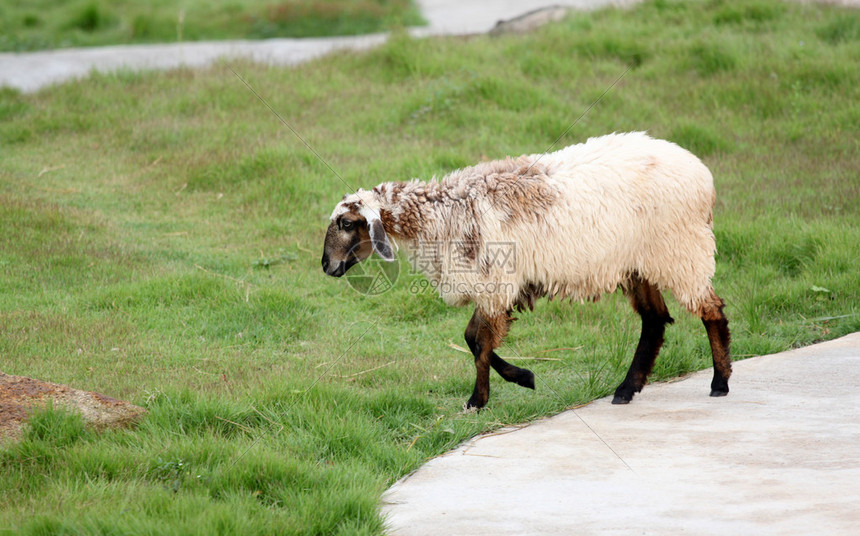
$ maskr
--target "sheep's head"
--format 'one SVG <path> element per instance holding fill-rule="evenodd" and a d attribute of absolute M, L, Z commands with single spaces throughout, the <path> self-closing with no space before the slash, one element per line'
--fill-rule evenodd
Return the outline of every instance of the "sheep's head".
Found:
<path fill-rule="evenodd" d="M 325 239 L 322 267 L 326 274 L 339 278 L 352 266 L 366 259 L 374 252 L 387 261 L 393 261 L 395 257 L 393 248 L 386 234 L 380 217 L 378 203 L 373 200 L 372 193 L 359 189 L 356 193 L 347 195 L 334 209 Z"/>

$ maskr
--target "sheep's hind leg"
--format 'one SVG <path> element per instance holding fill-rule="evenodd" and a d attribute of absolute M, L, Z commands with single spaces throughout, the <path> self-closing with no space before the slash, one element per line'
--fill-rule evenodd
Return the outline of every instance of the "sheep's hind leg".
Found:
<path fill-rule="evenodd" d="M 475 358 L 476 372 L 476 381 L 474 390 L 472 395 L 465 405 L 466 409 L 475 408 L 479 409 L 485 406 L 489 397 L 489 371 L 490 365 L 507 381 L 516 383 L 525 387 L 534 388 L 534 376 L 532 372 L 512 365 L 500 358 L 493 350 L 500 345 L 509 328 L 511 319 L 508 313 L 494 317 L 485 318 L 476 310 L 465 331 L 465 339 Z"/>
<path fill-rule="evenodd" d="M 730 334 L 728 326 L 728 321 L 723 312 L 724 302 L 711 290 L 711 297 L 701 309 L 701 319 L 706 329 L 712 351 L 714 374 L 711 385 L 710 396 L 715 397 L 725 396 L 729 393 L 728 380 L 732 372 L 730 352 Z"/>
<path fill-rule="evenodd" d="M 655 286 L 635 275 L 624 291 L 634 309 L 640 316 L 642 320 L 642 326 L 640 338 L 634 356 L 633 361 L 624 380 L 616 389 L 612 404 L 626 404 L 630 402 L 636 392 L 640 392 L 645 384 L 652 369 L 664 340 L 665 325 L 675 322 L 670 315 L 661 294 Z"/>

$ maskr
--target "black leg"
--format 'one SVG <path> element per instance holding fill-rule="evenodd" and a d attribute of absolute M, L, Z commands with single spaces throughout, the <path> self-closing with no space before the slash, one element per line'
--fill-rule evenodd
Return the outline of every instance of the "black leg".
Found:
<path fill-rule="evenodd" d="M 508 313 L 494 317 L 485 318 L 476 310 L 465 331 L 465 339 L 475 358 L 476 374 L 476 382 L 472 395 L 465 405 L 466 409 L 475 408 L 479 409 L 485 406 L 489 397 L 489 371 L 490 365 L 505 379 L 527 387 L 534 388 L 534 382 L 533 375 L 530 371 L 513 366 L 498 357 L 493 350 L 500 345 L 509 328 L 511 319 Z"/>
<path fill-rule="evenodd" d="M 642 328 L 639 342 L 636 349 L 632 363 L 624 380 L 615 391 L 612 404 L 628 404 L 632 399 L 634 394 L 642 390 L 652 369 L 664 340 L 665 324 L 673 322 L 663 299 L 658 289 L 649 283 L 637 277 L 633 277 L 629 287 L 624 289 L 633 307 L 642 319 Z"/>
<path fill-rule="evenodd" d="M 702 320 L 707 332 L 712 352 L 714 372 L 711 388 L 710 396 L 715 397 L 727 396 L 729 390 L 728 381 L 732 371 L 730 352 L 730 334 L 728 326 L 728 321 L 723 312 L 724 303 L 715 293 L 710 304 L 703 308 Z"/>
<path fill-rule="evenodd" d="M 530 389 L 535 389 L 534 375 L 530 370 L 512 365 L 500 357 L 493 351 L 490 356 L 490 363 L 493 369 L 505 380 Z M 477 340 L 478 326 L 481 321 L 476 310 L 467 327 L 465 334 L 465 339 L 472 353 L 477 357 L 480 353 L 480 349 L 477 345 Z"/>
<path fill-rule="evenodd" d="M 534 375 L 530 370 L 512 365 L 501 358 L 494 352 L 491 353 L 491 365 L 496 372 L 505 380 L 530 389 L 535 389 Z"/>

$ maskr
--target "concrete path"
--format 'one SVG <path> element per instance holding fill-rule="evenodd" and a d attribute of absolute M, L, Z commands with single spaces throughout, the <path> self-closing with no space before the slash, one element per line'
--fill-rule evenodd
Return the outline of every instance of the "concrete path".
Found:
<path fill-rule="evenodd" d="M 728 398 L 708 398 L 711 371 L 703 371 L 678 382 L 648 385 L 628 406 L 612 406 L 609 397 L 517 430 L 508 430 L 474 439 L 452 452 L 433 460 L 391 488 L 384 497 L 384 510 L 392 536 L 491 534 L 502 535 L 694 535 L 855 536 L 860 534 L 860 332 L 837 340 L 779 354 L 736 362 Z"/>
<path fill-rule="evenodd" d="M 244 58 L 263 63 L 279 65 L 295 65 L 341 49 L 360 50 L 379 45 L 388 37 L 384 34 L 360 36 L 319 38 L 217 41 L 146 45 L 129 45 L 89 48 L 74 48 L 22 53 L 0 53 L 0 87 L 7 86 L 26 92 L 33 92 L 50 85 L 84 77 L 93 71 L 109 72 L 121 69 L 143 70 L 185 67 L 199 68 L 208 66 L 222 58 Z M 499 20 L 508 20 L 533 10 L 550 6 L 560 6 L 574 9 L 589 10 L 610 6 L 630 6 L 642 0 L 416 0 L 428 25 L 424 27 L 410 29 L 410 33 L 417 37 L 440 35 L 458 35 L 488 32 Z M 860 6 L 860 0 L 800 0 L 856 7 Z"/>
<path fill-rule="evenodd" d="M 379 45 L 388 37 L 384 33 L 374 35 L 324 38 L 274 39 L 255 41 L 241 40 L 145 45 L 130 45 L 88 48 L 75 48 L 23 53 L 0 53 L 0 86 L 9 86 L 25 92 L 33 92 L 46 86 L 86 76 L 94 70 L 107 72 L 123 69 L 143 70 L 150 69 L 169 69 L 183 66 L 199 68 L 210 65 L 221 58 L 246 58 L 254 61 L 279 65 L 291 65 L 310 60 L 340 49 L 360 50 Z M 581 9 L 594 9 L 611 5 L 630 5 L 640 0 L 417 0 L 423 15 L 428 22 L 428 26 L 410 30 L 414 36 L 453 35 L 487 32 L 500 20 L 506 20 L 535 9 L 552 5 L 558 5 Z"/>
<path fill-rule="evenodd" d="M 508 20 L 534 10 L 551 6 L 560 6 L 580 10 L 592 10 L 610 6 L 630 6 L 642 0 L 468 0 L 416 0 L 428 25 L 426 30 L 419 29 L 419 33 L 427 35 L 456 35 L 488 32 L 499 20 Z"/>

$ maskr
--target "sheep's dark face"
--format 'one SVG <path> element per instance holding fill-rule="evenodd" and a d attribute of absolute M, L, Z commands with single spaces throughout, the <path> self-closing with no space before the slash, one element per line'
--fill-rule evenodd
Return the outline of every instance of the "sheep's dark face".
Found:
<path fill-rule="evenodd" d="M 373 251 L 366 219 L 359 214 L 351 212 L 345 212 L 331 221 L 326 234 L 322 262 L 322 267 L 326 274 L 336 277 L 341 277 L 352 266 L 368 258 Z"/>
<path fill-rule="evenodd" d="M 361 189 L 357 193 L 345 196 L 344 200 L 335 208 L 326 234 L 321 266 L 327 275 L 341 277 L 352 266 L 368 258 L 374 251 L 387 261 L 393 261 L 395 257 L 393 249 L 388 239 L 378 211 L 368 208 L 361 199 L 369 194 Z"/>

